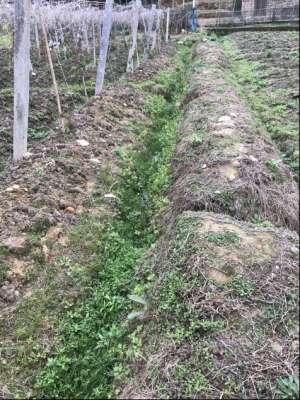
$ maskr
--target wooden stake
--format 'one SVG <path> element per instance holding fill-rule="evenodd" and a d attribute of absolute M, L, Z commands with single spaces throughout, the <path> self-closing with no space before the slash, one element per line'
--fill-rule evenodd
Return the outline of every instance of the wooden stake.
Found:
<path fill-rule="evenodd" d="M 93 65 L 96 66 L 96 44 L 95 29 L 94 23 L 92 23 L 92 27 L 93 43 Z"/>
<path fill-rule="evenodd" d="M 38 59 L 40 60 L 41 57 L 40 46 L 39 36 L 38 27 L 37 23 L 34 24 L 35 36 L 36 45 L 38 52 Z"/>
<path fill-rule="evenodd" d="M 53 84 L 54 90 L 55 92 L 57 105 L 61 126 L 62 131 L 64 132 L 64 122 L 62 116 L 62 110 L 59 92 L 54 69 L 53 64 L 51 53 L 49 46 L 46 28 L 42 17 L 40 18 L 41 22 L 41 25 L 44 38 L 47 55 L 49 65 Z"/>

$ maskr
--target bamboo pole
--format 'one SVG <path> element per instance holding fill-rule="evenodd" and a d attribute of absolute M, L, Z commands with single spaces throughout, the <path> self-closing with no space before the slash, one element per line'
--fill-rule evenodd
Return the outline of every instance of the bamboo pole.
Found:
<path fill-rule="evenodd" d="M 59 116 L 60 120 L 61 128 L 64 132 L 64 123 L 62 115 L 62 110 L 59 92 L 57 82 L 53 65 L 53 63 L 50 49 L 45 24 L 42 17 L 41 20 L 42 33 L 43 33 L 46 50 L 48 61 L 52 79 L 54 89 L 55 93 L 58 111 Z"/>

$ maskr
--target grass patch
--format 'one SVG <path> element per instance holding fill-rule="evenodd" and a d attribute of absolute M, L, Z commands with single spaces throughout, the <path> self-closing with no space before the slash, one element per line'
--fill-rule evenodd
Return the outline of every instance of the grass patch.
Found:
<path fill-rule="evenodd" d="M 242 58 L 234 43 L 228 36 L 220 40 L 223 48 L 231 61 L 230 69 L 227 73 L 227 79 L 235 88 L 238 95 L 244 99 L 259 121 L 266 129 L 281 152 L 283 161 L 288 164 L 297 177 L 299 170 L 298 131 L 298 126 L 291 122 L 290 114 L 290 110 L 294 110 L 296 114 L 298 109 L 298 100 L 290 99 L 289 95 L 285 89 L 268 88 L 267 81 L 268 75 L 272 75 L 272 69 L 266 71 L 260 62 L 254 61 L 248 61 Z M 267 58 L 272 56 L 272 49 L 266 49 L 264 56 Z M 266 78 L 261 76 L 261 71 L 265 71 Z"/>

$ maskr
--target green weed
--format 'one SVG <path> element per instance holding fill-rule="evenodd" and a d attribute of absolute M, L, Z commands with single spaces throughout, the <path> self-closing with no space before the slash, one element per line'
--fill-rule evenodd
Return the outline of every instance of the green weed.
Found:
<path fill-rule="evenodd" d="M 164 86 L 164 95 L 149 95 L 146 100 L 145 111 L 151 122 L 139 131 L 139 144 L 124 156 L 120 154 L 124 166 L 116 192 L 118 200 L 118 216 L 103 222 L 84 223 L 77 227 L 75 236 L 81 239 L 81 246 L 86 254 L 93 254 L 93 260 L 86 268 L 91 271 L 92 279 L 84 282 L 86 297 L 71 309 L 60 325 L 58 343 L 46 366 L 39 376 L 36 387 L 38 392 L 46 396 L 65 398 L 106 398 L 115 396 L 113 383 L 122 380 L 127 374 L 126 362 L 140 357 L 141 342 L 136 331 L 129 335 L 128 324 L 128 315 L 136 310 L 131 299 L 142 298 L 146 288 L 152 284 L 153 276 L 148 276 L 145 282 L 139 282 L 135 276 L 135 267 L 144 252 L 154 241 L 157 229 L 151 222 L 166 204 L 164 193 L 169 183 L 170 161 L 175 146 L 176 128 L 179 112 L 176 104 L 184 90 L 187 66 L 186 59 L 190 54 L 190 50 L 183 50 L 176 59 L 175 68 L 156 77 L 154 81 Z M 71 274 L 81 280 L 84 267 L 79 264 L 71 267 Z M 146 311 L 146 305 L 140 305 L 139 311 Z M 94 238 L 88 236 L 82 241 L 89 230 Z"/>
<path fill-rule="evenodd" d="M 205 239 L 210 242 L 217 244 L 219 246 L 224 246 L 232 244 L 236 244 L 239 243 L 240 239 L 238 235 L 234 232 L 230 231 L 226 231 L 223 233 L 213 233 L 213 232 L 205 234 Z"/>
<path fill-rule="evenodd" d="M 255 289 L 255 285 L 250 281 L 246 279 L 240 275 L 236 275 L 233 279 L 228 285 L 229 287 L 233 289 L 236 295 L 243 298 L 249 298 L 252 294 Z"/>
<path fill-rule="evenodd" d="M 294 104 L 290 104 L 283 89 L 270 90 L 267 86 L 267 80 L 261 77 L 261 71 L 265 70 L 259 62 L 249 61 L 243 59 L 238 50 L 231 39 L 227 37 L 219 39 L 226 53 L 232 61 L 230 70 L 227 73 L 227 79 L 235 89 L 238 95 L 244 99 L 249 107 L 254 113 L 261 124 L 266 128 L 269 133 L 271 138 L 276 142 L 282 154 L 282 159 L 295 173 L 296 180 L 299 170 L 298 135 L 298 129 L 291 123 L 289 123 L 290 117 L 290 108 L 297 110 L 298 105 Z M 267 58 L 272 56 L 272 49 L 267 49 L 264 54 Z M 269 165 L 274 173 L 275 165 Z M 268 73 L 272 74 L 272 70 L 264 72 Z M 296 54 L 296 51 L 291 55 Z"/>
<path fill-rule="evenodd" d="M 290 376 L 287 378 L 282 378 L 277 380 L 277 383 L 276 398 L 285 400 L 289 399 L 290 400 L 294 400 L 299 399 L 299 378 L 296 376 Z"/>

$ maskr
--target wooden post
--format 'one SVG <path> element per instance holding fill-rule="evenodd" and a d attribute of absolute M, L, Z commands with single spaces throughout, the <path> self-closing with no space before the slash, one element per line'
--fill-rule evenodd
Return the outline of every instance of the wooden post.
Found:
<path fill-rule="evenodd" d="M 41 15 L 40 22 L 41 20 L 41 25 L 44 38 L 47 55 L 49 65 L 53 84 L 54 89 L 55 93 L 58 111 L 59 116 L 62 130 L 64 131 L 64 122 L 62 116 L 62 110 L 59 93 L 54 69 L 52 59 L 51 52 L 49 46 L 46 28 L 45 24 L 43 19 Z"/>
<path fill-rule="evenodd" d="M 102 32 L 100 40 L 99 63 L 98 63 L 96 83 L 95 90 L 95 96 L 99 96 L 102 90 L 103 86 L 106 66 L 106 62 L 109 43 L 111 30 L 112 26 L 113 1 L 114 0 L 107 0 L 105 5 L 105 9 L 103 19 L 102 28 Z"/>
<path fill-rule="evenodd" d="M 13 160 L 16 161 L 23 158 L 27 151 L 28 116 L 29 114 L 29 96 L 30 74 L 30 18 L 31 0 L 15 0 L 14 43 L 14 117 L 13 140 Z"/>
<path fill-rule="evenodd" d="M 38 30 L 38 26 L 36 22 L 34 24 L 35 37 L 36 45 L 38 53 L 38 59 L 40 60 L 41 55 L 40 48 L 39 34 Z"/>
<path fill-rule="evenodd" d="M 167 10 L 167 14 L 166 27 L 166 35 L 165 40 L 167 44 L 169 40 L 169 31 L 170 15 L 170 9 L 168 6 Z"/>

